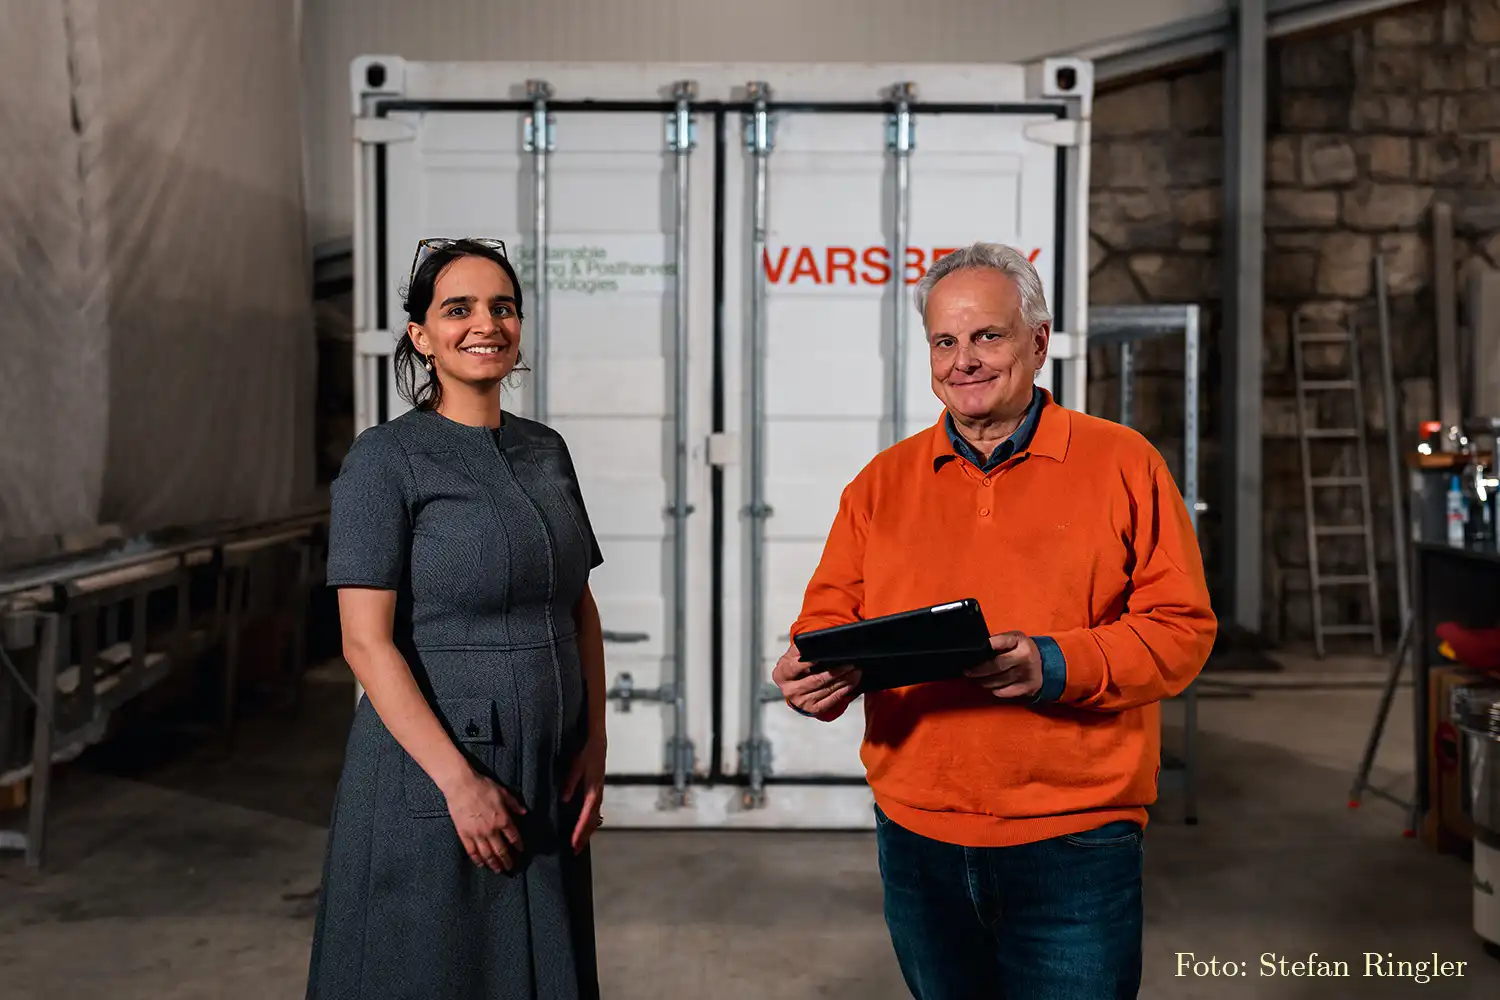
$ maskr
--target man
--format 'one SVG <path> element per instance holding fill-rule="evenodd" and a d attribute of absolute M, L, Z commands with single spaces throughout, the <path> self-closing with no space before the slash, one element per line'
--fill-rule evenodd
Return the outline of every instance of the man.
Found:
<path fill-rule="evenodd" d="M 792 708 L 826 722 L 838 718 L 861 691 L 859 673 L 848 668 L 816 671 L 798 659 L 794 637 L 810 630 L 971 597 L 978 599 L 988 622 L 994 658 L 960 678 L 867 692 L 863 759 L 874 795 L 886 919 L 906 984 L 919 1000 L 993 997 L 1099 1000 L 1137 996 L 1141 972 L 1143 830 L 1159 772 L 1159 702 L 1183 691 L 1203 667 L 1216 633 L 1196 539 L 1184 503 L 1160 454 L 1141 435 L 1121 425 L 1064 408 L 1034 382 L 1047 357 L 1052 322 L 1037 273 L 1022 252 L 981 242 L 940 259 L 916 288 L 930 351 L 932 385 L 946 412 L 934 426 L 878 454 L 849 484 L 774 679 Z"/>

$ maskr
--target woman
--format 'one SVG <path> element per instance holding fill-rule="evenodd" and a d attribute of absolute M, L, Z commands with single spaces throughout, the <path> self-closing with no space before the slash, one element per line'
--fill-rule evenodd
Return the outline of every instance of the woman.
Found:
<path fill-rule="evenodd" d="M 327 581 L 338 589 L 344 655 L 367 693 L 356 710 L 330 831 L 306 996 L 320 1000 L 401 998 L 573 1000 L 598 996 L 588 839 L 599 823 L 605 756 L 603 635 L 587 576 L 602 561 L 566 445 L 556 431 L 501 410 L 501 388 L 520 360 L 522 293 L 515 272 L 498 241 L 433 241 L 419 244 L 405 304 L 409 325 L 394 357 L 400 389 L 414 409 L 357 437 L 333 486 Z"/>

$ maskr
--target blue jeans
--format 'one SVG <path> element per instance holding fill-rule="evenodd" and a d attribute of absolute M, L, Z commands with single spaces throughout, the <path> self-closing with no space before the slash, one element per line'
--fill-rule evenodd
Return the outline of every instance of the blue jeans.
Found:
<path fill-rule="evenodd" d="M 1143 829 L 1131 822 L 1114 822 L 1089 832 L 1011 847 L 966 848 L 934 841 L 900 827 L 876 808 L 877 834 L 886 921 L 906 985 L 917 1000 L 1132 1000 L 1137 996 L 1141 979 L 1143 918 L 1142 899 Z"/>

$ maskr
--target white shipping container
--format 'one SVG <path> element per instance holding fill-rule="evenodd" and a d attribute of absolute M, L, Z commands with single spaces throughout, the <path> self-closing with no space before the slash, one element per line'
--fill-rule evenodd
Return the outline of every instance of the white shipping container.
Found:
<path fill-rule="evenodd" d="M 353 61 L 357 428 L 401 414 L 389 360 L 405 322 L 400 299 L 419 238 L 478 236 L 504 238 L 527 297 L 523 349 L 533 370 L 505 405 L 557 428 L 568 440 L 606 561 L 592 579 L 604 623 L 611 689 L 608 812 L 610 826 L 866 828 L 874 822 L 860 759 L 862 705 L 831 726 L 804 719 L 783 705 L 769 681 L 846 484 L 882 446 L 931 425 L 942 410 L 931 390 L 921 322 L 911 305 L 910 288 L 941 253 L 980 239 L 1011 243 L 1033 255 L 1055 315 L 1051 359 L 1041 381 L 1067 406 L 1085 406 L 1088 144 L 1092 81 L 1090 64 L 1065 58 L 1031 66 L 741 66 L 422 63 L 369 55 Z M 905 283 L 895 281 L 891 262 L 905 258 Z"/>

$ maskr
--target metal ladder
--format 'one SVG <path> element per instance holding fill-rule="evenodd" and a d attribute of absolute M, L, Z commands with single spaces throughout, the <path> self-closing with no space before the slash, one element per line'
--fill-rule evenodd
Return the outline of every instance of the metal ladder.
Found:
<path fill-rule="evenodd" d="M 1301 313 L 1293 313 L 1291 335 L 1296 385 L 1296 416 L 1301 457 L 1309 570 L 1309 584 L 1316 655 L 1323 658 L 1326 636 L 1369 635 L 1375 656 L 1383 656 L 1378 580 L 1375 557 L 1366 437 L 1366 414 L 1356 327 L 1351 319 L 1344 330 L 1305 332 Z M 1369 623 L 1324 623 L 1323 594 L 1327 589 L 1363 585 L 1368 591 Z M 1328 538 L 1360 536 L 1363 542 L 1364 572 L 1323 574 L 1319 543 Z M 1353 411 L 1351 426 L 1329 428 L 1309 426 L 1309 395 L 1321 393 L 1348 393 Z M 1323 491 L 1358 488 L 1361 518 L 1357 523 L 1318 524 L 1316 500 Z M 1347 371 L 1340 377 L 1313 380 L 1306 377 L 1304 351 L 1309 345 L 1344 345 Z M 1354 474 L 1323 473 L 1313 467 L 1311 441 L 1344 441 L 1354 446 Z"/>

